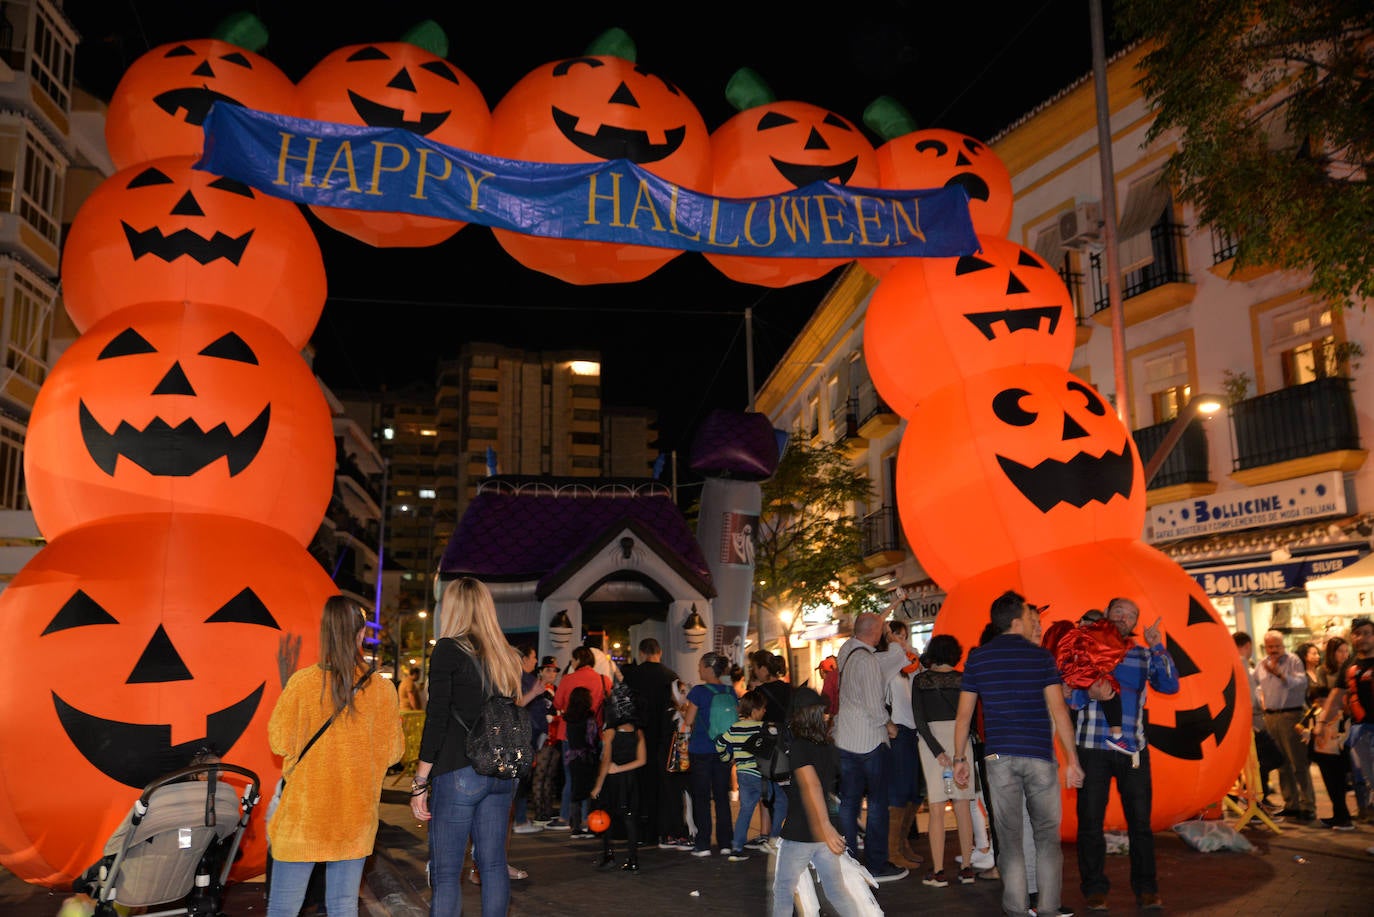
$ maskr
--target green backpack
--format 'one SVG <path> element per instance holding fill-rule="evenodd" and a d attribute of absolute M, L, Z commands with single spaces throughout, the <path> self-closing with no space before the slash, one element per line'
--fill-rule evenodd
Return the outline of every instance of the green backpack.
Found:
<path fill-rule="evenodd" d="M 714 691 L 709 708 L 707 730 L 709 738 L 713 741 L 731 728 L 738 718 L 738 700 L 734 695 L 732 689 L 727 686 L 707 686 Z"/>

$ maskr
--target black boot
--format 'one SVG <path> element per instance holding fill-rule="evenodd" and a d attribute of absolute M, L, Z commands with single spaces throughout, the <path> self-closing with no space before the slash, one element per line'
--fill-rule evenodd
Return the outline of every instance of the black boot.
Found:
<path fill-rule="evenodd" d="M 615 860 L 612 848 L 608 845 L 603 849 L 603 853 L 593 862 L 597 869 L 606 869 L 615 865 Z"/>
<path fill-rule="evenodd" d="M 621 866 L 621 871 L 627 874 L 638 876 L 639 872 L 639 867 L 636 859 L 632 858 Z"/>

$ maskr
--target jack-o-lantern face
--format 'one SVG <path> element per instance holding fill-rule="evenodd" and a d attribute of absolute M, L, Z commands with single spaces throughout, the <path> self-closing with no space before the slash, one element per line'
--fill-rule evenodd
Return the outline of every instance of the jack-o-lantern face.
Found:
<path fill-rule="evenodd" d="M 324 306 L 326 279 L 322 256 L 309 224 L 293 203 L 265 194 L 235 180 L 191 168 L 194 159 L 185 156 L 140 164 L 107 178 L 80 208 L 69 231 L 63 254 L 62 280 L 65 303 L 78 330 L 86 331 L 100 319 L 124 307 L 144 302 L 185 300 L 232 307 L 271 323 L 297 348 L 306 345 Z"/>
<path fill-rule="evenodd" d="M 298 353 L 271 327 L 235 311 L 197 304 L 149 303 L 120 310 L 80 336 L 54 367 L 34 406 L 25 453 L 26 480 L 38 527 L 49 539 L 92 521 L 138 512 L 205 512 L 265 521 L 307 545 L 316 531 L 332 493 L 335 454 L 329 409 L 315 379 Z"/>
<path fill-rule="evenodd" d="M 621 57 L 607 54 L 568 59 L 540 66 L 516 83 L 494 108 L 492 119 L 492 154 L 506 158 L 555 163 L 592 163 L 625 158 L 657 176 L 685 188 L 702 191 L 709 187 L 711 163 L 709 131 L 694 104 L 676 85 Z M 506 252 L 525 266 L 575 284 L 615 283 L 641 280 L 681 254 L 679 250 L 609 243 L 542 238 L 496 229 L 492 232 Z M 628 223 L 635 195 L 629 194 L 622 204 L 624 221 Z"/>
<path fill-rule="evenodd" d="M 853 123 L 833 112 L 805 102 L 776 101 L 743 110 L 716 129 L 711 136 L 713 164 L 712 193 L 724 197 L 753 197 L 791 192 L 817 181 L 859 187 L 877 187 L 878 179 L 876 158 L 871 144 Z M 743 256 L 708 254 L 706 258 L 723 274 L 737 281 L 773 287 L 781 287 L 816 279 L 849 259 L 762 258 Z"/>
<path fill-rule="evenodd" d="M 1011 226 L 1014 199 L 1009 171 L 1003 162 L 987 145 L 972 137 L 948 130 L 931 129 L 912 132 L 889 141 L 876 150 L 880 187 L 891 189 L 926 189 L 962 187 L 968 195 L 970 216 L 976 233 L 982 238 L 1006 236 Z M 861 259 L 860 264 L 873 275 L 881 277 L 895 265 L 906 259 Z"/>
<path fill-rule="evenodd" d="M 0 711 L 15 739 L 0 746 L 0 863 L 27 880 L 61 888 L 100 858 L 104 843 L 147 782 L 187 764 L 203 747 L 255 772 L 270 788 L 280 767 L 269 751 L 265 728 L 281 688 L 277 659 L 283 636 L 301 637 L 300 666 L 316 660 L 320 609 L 336 588 L 314 557 L 274 528 L 224 517 L 155 514 L 84 527 L 51 542 L 28 563 L 0 597 L 0 610 L 15 657 L 44 662 L 39 666 L 8 666 L 0 675 Z M 243 879 L 260 873 L 264 863 L 263 807 L 258 807 L 233 874 Z M 42 792 L 58 784 L 63 792 Z"/>
<path fill-rule="evenodd" d="M 1155 792 L 1151 820 L 1154 830 L 1164 830 L 1215 802 L 1229 789 L 1249 753 L 1251 710 L 1247 679 L 1229 631 L 1193 578 L 1155 549 L 1131 538 L 1080 545 L 1034 556 L 960 582 L 951 589 L 936 619 L 934 633 L 953 634 L 964 647 L 976 646 L 994 598 L 1009 587 L 1050 608 L 1041 619 L 1045 630 L 1058 621 L 1075 621 L 1090 608 L 1103 608 L 1112 597 L 1127 597 L 1140 608 L 1133 642 L 1141 646 L 1140 634 L 1157 620 L 1178 675 L 1178 693 L 1166 694 L 1152 688 L 1147 691 L 1147 740 Z M 1066 794 L 1062 830 L 1066 840 L 1076 834 L 1076 810 L 1071 797 Z M 1114 795 L 1108 810 L 1107 828 L 1125 830 L 1124 818 Z"/>
<path fill-rule="evenodd" d="M 408 41 L 346 46 L 326 56 L 297 85 L 301 116 L 322 121 L 403 129 L 449 146 L 477 153 L 488 153 L 491 117 L 483 93 L 467 75 L 444 59 Z M 467 224 L 458 221 L 396 213 L 383 213 L 312 206 L 311 211 L 329 226 L 370 245 L 381 247 L 419 247 L 439 244 Z"/>
<path fill-rule="evenodd" d="M 897 495 L 904 528 L 924 569 L 940 583 L 950 583 L 1031 555 L 1103 539 L 1139 537 L 1145 512 L 1142 472 L 1133 441 L 1108 404 L 1091 387 L 1065 370 L 1040 363 L 1017 368 L 992 370 L 934 392 L 909 419 L 898 458 Z"/>
<path fill-rule="evenodd" d="M 989 369 L 1044 363 L 1067 369 L 1074 351 L 1076 326 L 1071 295 L 1056 271 L 1037 255 L 1003 238 L 981 238 L 982 252 L 959 258 L 905 258 L 879 282 L 864 318 L 865 358 L 878 393 L 904 417 L 930 392 Z"/>
<path fill-rule="evenodd" d="M 295 116 L 295 86 L 274 64 L 252 52 L 219 39 L 202 39 L 161 45 L 138 58 L 121 79 L 111 99 L 106 118 L 106 139 L 112 161 L 118 169 L 167 156 L 200 156 L 204 141 L 203 123 L 213 103 L 232 104 L 277 114 Z"/>

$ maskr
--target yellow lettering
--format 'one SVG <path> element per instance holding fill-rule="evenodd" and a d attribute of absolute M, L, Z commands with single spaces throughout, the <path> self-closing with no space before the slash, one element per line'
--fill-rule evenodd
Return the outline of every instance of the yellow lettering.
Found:
<path fill-rule="evenodd" d="M 471 193 L 469 208 L 473 210 L 478 210 L 479 191 L 481 183 L 490 178 L 494 177 L 494 173 L 484 172 L 474 179 L 474 175 L 472 170 L 465 166 L 463 169 L 468 181 Z"/>
<path fill-rule="evenodd" d="M 358 184 L 355 165 L 350 142 L 342 141 L 324 175 L 318 184 L 320 188 L 329 188 L 332 177 L 336 169 L 342 171 L 348 176 L 348 190 L 355 193 L 360 193 L 361 189 Z"/>
<path fill-rule="evenodd" d="M 877 199 L 861 195 L 854 195 L 854 203 L 861 245 L 867 245 L 884 246 L 889 244 L 890 236 L 886 235 L 880 239 L 870 239 L 867 228 L 870 223 L 877 227 L 882 225 L 880 206 L 881 202 Z M 867 200 L 875 205 L 875 212 L 871 215 L 864 213 L 864 204 Z"/>
<path fill-rule="evenodd" d="M 677 214 L 677 207 L 680 188 L 676 185 L 670 185 L 670 192 L 669 221 L 671 227 L 670 231 L 674 234 L 683 236 L 692 241 L 699 241 L 701 236 L 699 232 L 692 236 L 688 236 L 679 229 Z"/>
<path fill-rule="evenodd" d="M 777 237 L 777 227 L 775 217 L 776 210 L 775 199 L 771 197 L 767 199 L 768 207 L 767 226 L 769 233 L 767 241 L 760 243 L 754 236 L 752 232 L 753 216 L 759 200 L 752 200 L 746 209 L 745 230 L 745 237 L 749 244 L 755 247 L 768 247 L 773 245 Z"/>
<path fill-rule="evenodd" d="M 738 237 L 728 242 L 723 242 L 716 239 L 716 232 L 718 228 L 718 222 L 720 202 L 719 199 L 713 199 L 711 214 L 709 225 L 708 242 L 725 247 L 731 248 L 738 247 L 739 243 Z"/>
<path fill-rule="evenodd" d="M 808 198 L 804 197 L 796 198 L 783 195 L 779 214 L 784 230 L 794 244 L 800 236 L 810 243 L 809 210 L 807 204 Z M 789 206 L 791 211 L 791 220 L 788 213 Z"/>
<path fill-rule="evenodd" d="M 281 185 L 288 184 L 285 175 L 287 162 L 292 159 L 305 162 L 303 187 L 312 187 L 312 175 L 316 150 L 320 139 L 312 137 L 307 139 L 307 153 L 303 155 L 293 155 L 289 153 L 291 142 L 296 136 L 282 131 L 277 176 L 275 183 Z"/>
<path fill-rule="evenodd" d="M 918 202 L 913 199 L 910 203 L 912 209 L 909 215 L 905 209 L 901 200 L 894 199 L 892 203 L 893 227 L 896 237 L 895 244 L 902 244 L 900 228 L 897 221 L 904 223 L 915 239 L 925 242 L 926 238 L 920 227 Z"/>
<path fill-rule="evenodd" d="M 610 225 L 618 227 L 625 225 L 620 220 L 620 185 L 621 173 L 611 172 L 612 186 L 612 192 L 608 195 L 598 194 L 596 190 L 597 182 L 597 174 L 592 174 L 590 178 L 588 198 L 588 210 L 587 225 L 597 225 L 599 221 L 596 217 L 596 202 L 599 200 L 611 202 L 613 216 Z"/>
<path fill-rule="evenodd" d="M 412 197 L 419 200 L 425 200 L 424 187 L 427 178 L 432 177 L 440 181 L 446 181 L 451 175 L 453 162 L 446 157 L 440 157 L 444 169 L 442 174 L 434 174 L 428 173 L 426 165 L 432 151 L 426 148 L 420 148 L 418 152 L 419 158 L 417 169 L 417 176 L 416 189 Z"/>
<path fill-rule="evenodd" d="M 636 221 L 641 210 L 645 210 L 652 218 L 655 231 L 664 231 L 664 226 L 653 204 L 652 197 L 647 183 L 641 179 L 629 221 L 630 227 L 637 228 Z"/>
<path fill-rule="evenodd" d="M 365 193 L 378 196 L 383 194 L 379 186 L 382 172 L 399 172 L 404 170 L 409 166 L 410 152 L 408 148 L 399 144 L 376 141 L 372 141 L 375 152 L 370 187 Z M 401 153 L 401 160 L 399 164 L 391 167 L 385 166 L 384 161 L 386 148 L 395 149 Z"/>
<path fill-rule="evenodd" d="M 829 195 L 819 195 L 815 198 L 819 215 L 821 219 L 821 226 L 824 238 L 824 244 L 848 244 L 853 242 L 854 236 L 852 232 L 844 239 L 837 240 L 831 233 L 832 224 L 843 225 L 843 216 L 839 213 L 831 213 L 827 211 L 827 204 L 841 205 L 844 201 L 837 196 Z"/>

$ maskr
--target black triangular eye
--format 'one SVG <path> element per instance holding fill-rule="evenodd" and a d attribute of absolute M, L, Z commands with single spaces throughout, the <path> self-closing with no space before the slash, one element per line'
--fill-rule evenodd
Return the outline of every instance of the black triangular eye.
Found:
<path fill-rule="evenodd" d="M 156 168 L 149 168 L 142 171 L 129 181 L 127 188 L 132 189 L 172 183 L 172 179 L 160 170 Z"/>
<path fill-rule="evenodd" d="M 853 130 L 849 123 L 839 116 L 833 113 L 827 113 L 823 120 L 824 124 L 842 129 L 848 131 Z"/>
<path fill-rule="evenodd" d="M 250 69 L 252 68 L 251 61 L 243 54 L 239 52 L 232 52 L 221 57 L 224 61 Z"/>
<path fill-rule="evenodd" d="M 1017 264 L 1020 266 L 1036 267 L 1038 268 L 1042 266 L 1040 262 L 1029 252 L 1023 249 L 1019 252 Z"/>
<path fill-rule="evenodd" d="M 193 56 L 195 53 L 188 45 L 182 44 L 171 49 L 165 54 L 165 58 L 170 58 L 186 56 Z"/>
<path fill-rule="evenodd" d="M 1213 619 L 1205 607 L 1194 597 L 1190 595 L 1189 604 L 1189 612 L 1187 622 L 1187 626 L 1191 627 L 1198 624 L 1213 623 Z"/>
<path fill-rule="evenodd" d="M 250 588 L 245 588 L 210 616 L 205 623 L 242 623 L 258 625 L 280 630 L 280 626 L 263 603 Z"/>
<path fill-rule="evenodd" d="M 124 356 L 151 353 L 155 353 L 156 349 L 141 335 L 129 327 L 107 343 L 98 356 L 98 360 Z"/>
<path fill-rule="evenodd" d="M 443 61 L 432 61 L 419 65 L 421 69 L 438 76 L 457 85 L 460 81 L 457 75 L 447 63 Z"/>
<path fill-rule="evenodd" d="M 757 130 L 761 131 L 796 123 L 796 119 L 781 113 L 770 111 L 764 114 L 758 123 Z"/>
<path fill-rule="evenodd" d="M 240 195 L 251 199 L 255 199 L 255 194 L 250 186 L 242 182 L 230 178 L 220 177 L 209 183 L 208 187 L 217 189 Z"/>
<path fill-rule="evenodd" d="M 109 624 L 117 624 L 118 621 L 79 588 L 73 595 L 59 610 L 41 635 L 46 635 L 68 629 L 90 625 Z"/>
<path fill-rule="evenodd" d="M 391 59 L 386 53 L 379 48 L 370 45 L 362 48 L 355 52 L 347 58 L 347 62 L 385 60 Z"/>
<path fill-rule="evenodd" d="M 1174 639 L 1172 634 L 1167 634 L 1165 638 L 1166 647 L 1180 677 L 1185 677 L 1197 674 L 1202 671 L 1199 667 L 1183 649 L 1181 645 Z"/>
<path fill-rule="evenodd" d="M 959 276 L 966 274 L 988 269 L 994 266 L 991 263 L 972 255 L 961 256 L 956 263 L 955 274 Z"/>
<path fill-rule="evenodd" d="M 225 334 L 201 350 L 199 355 L 231 360 L 256 365 L 258 364 L 255 354 L 242 338 L 232 331 Z"/>

